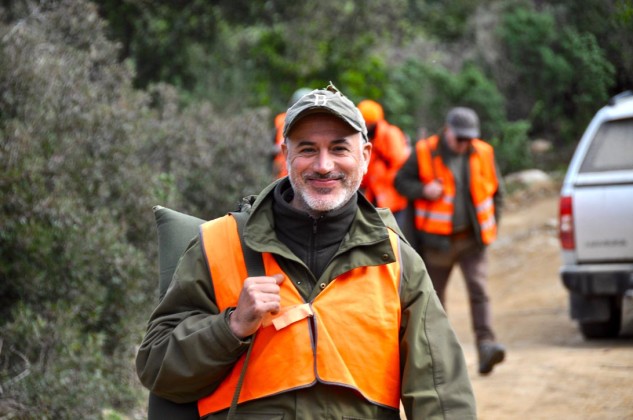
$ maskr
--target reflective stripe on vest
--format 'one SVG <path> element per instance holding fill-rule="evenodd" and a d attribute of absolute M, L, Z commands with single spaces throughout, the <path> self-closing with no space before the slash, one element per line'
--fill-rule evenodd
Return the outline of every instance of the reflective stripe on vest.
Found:
<path fill-rule="evenodd" d="M 441 180 L 444 190 L 444 196 L 436 201 L 432 201 L 419 199 L 414 201 L 415 213 L 415 224 L 417 229 L 431 234 L 448 235 L 453 233 L 452 220 L 454 208 L 455 185 L 454 178 L 451 172 L 444 164 L 438 152 L 440 137 L 436 135 L 420 141 L 416 145 L 420 180 L 424 184 L 428 183 L 435 179 Z M 470 190 L 483 243 L 490 244 L 496 239 L 497 227 L 494 214 L 495 210 L 493 196 L 499 186 L 495 171 L 493 148 L 482 140 L 473 139 L 471 143 L 473 150 L 469 156 L 469 170 Z"/>
<path fill-rule="evenodd" d="M 316 381 L 356 389 L 371 403 L 398 409 L 400 392 L 399 329 L 401 313 L 399 291 L 401 280 L 399 240 L 396 234 L 389 229 L 390 240 L 397 257 L 397 262 L 376 266 L 355 268 L 334 278 L 312 302 L 305 302 L 293 284 L 283 272 L 271 254 L 263 252 L 262 256 L 267 276 L 280 273 L 286 276 L 280 287 L 282 309 L 278 315 L 265 318 L 263 324 L 254 336 L 253 347 L 240 395 L 239 403 L 313 385 Z M 220 310 L 236 306 L 243 283 L 247 276 L 246 269 L 235 222 L 230 215 L 206 223 L 201 226 L 202 243 L 210 271 L 217 303 Z M 244 354 L 214 392 L 198 402 L 200 416 L 223 410 L 230 406 L 244 361 Z"/>

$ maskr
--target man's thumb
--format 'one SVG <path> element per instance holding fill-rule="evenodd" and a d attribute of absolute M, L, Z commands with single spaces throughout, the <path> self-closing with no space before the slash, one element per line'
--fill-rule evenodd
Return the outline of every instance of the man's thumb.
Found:
<path fill-rule="evenodd" d="M 279 273 L 280 274 L 275 274 L 272 276 L 275 280 L 277 284 L 281 284 L 284 281 L 285 277 L 284 275 Z"/>

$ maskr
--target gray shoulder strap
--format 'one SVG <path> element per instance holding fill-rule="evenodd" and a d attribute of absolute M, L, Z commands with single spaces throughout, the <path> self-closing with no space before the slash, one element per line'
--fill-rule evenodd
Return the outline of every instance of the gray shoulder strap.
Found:
<path fill-rule="evenodd" d="M 249 277 L 265 275 L 265 270 L 261 253 L 255 251 L 248 247 L 245 243 L 243 235 L 244 229 L 249 216 L 248 212 L 242 211 L 237 212 L 231 212 L 237 223 L 239 237 L 247 270 Z M 248 365 L 255 337 L 253 336 L 247 351 L 244 364 L 243 364 L 230 407 L 227 416 L 227 420 L 232 420 L 236 417 L 237 404 Z"/>
<path fill-rule="evenodd" d="M 246 222 L 249 216 L 248 212 L 231 212 L 231 214 L 235 219 L 237 223 L 239 237 L 247 270 L 249 276 L 261 276 L 265 275 L 265 271 L 261 253 L 254 251 L 245 244 L 243 234 Z"/>

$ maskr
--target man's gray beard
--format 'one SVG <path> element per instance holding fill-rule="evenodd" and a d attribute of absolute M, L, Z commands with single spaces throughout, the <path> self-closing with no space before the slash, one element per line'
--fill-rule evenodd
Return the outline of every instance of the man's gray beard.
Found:
<path fill-rule="evenodd" d="M 323 199 L 319 197 L 314 197 L 305 190 L 298 190 L 295 185 L 289 170 L 289 179 L 292 187 L 295 194 L 300 196 L 301 200 L 307 205 L 309 211 L 321 213 L 337 210 L 347 204 L 357 191 L 362 181 L 362 176 L 359 176 L 353 188 L 347 188 L 344 180 L 344 192 L 341 199 L 335 198 Z M 328 205 L 328 201 L 330 204 L 333 200 L 335 202 L 333 206 Z"/>

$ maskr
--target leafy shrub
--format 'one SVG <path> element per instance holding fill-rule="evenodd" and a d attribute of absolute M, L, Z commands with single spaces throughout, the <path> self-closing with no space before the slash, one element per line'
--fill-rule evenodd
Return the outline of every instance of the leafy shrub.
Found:
<path fill-rule="evenodd" d="M 502 174 L 506 174 L 533 167 L 533 158 L 529 148 L 529 140 L 528 133 L 531 125 L 526 121 L 518 121 L 516 122 L 506 122 L 501 125 L 501 130 L 499 135 L 490 139 L 490 143 L 495 149 L 495 157 L 500 170 Z"/>
<path fill-rule="evenodd" d="M 508 97 L 511 101 L 511 108 L 516 115 L 528 116 L 532 123 L 532 134 L 540 136 L 551 136 L 560 144 L 576 140 L 593 114 L 608 99 L 608 89 L 614 84 L 614 68 L 592 34 L 569 27 L 560 30 L 553 14 L 543 12 L 537 12 L 526 7 L 510 8 L 504 16 L 499 32 L 510 67 L 506 69 L 506 74 L 514 74 L 505 87 Z"/>
<path fill-rule="evenodd" d="M 267 160 L 269 145 L 268 113 L 260 110 L 225 117 L 204 102 L 187 107 L 171 86 L 156 85 L 146 92 L 133 89 L 131 65 L 119 62 L 117 46 L 105 38 L 105 26 L 92 2 L 64 0 L 47 2 L 15 2 L 10 9 L 0 9 L 0 167 L 0 221 L 0 378 L 2 411 L 11 416 L 26 417 L 35 412 L 38 418 L 100 418 L 105 407 L 129 413 L 144 394 L 134 374 L 133 359 L 157 295 L 156 237 L 151 207 L 158 203 L 210 218 L 234 209 L 241 196 L 256 193 L 269 179 Z"/>

